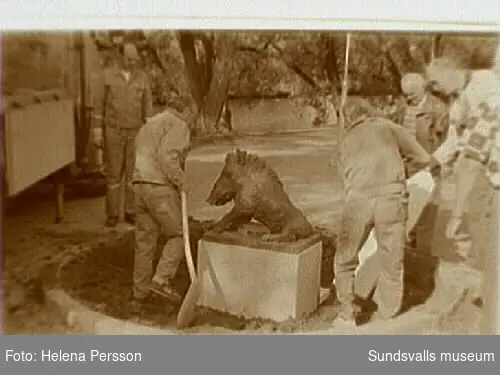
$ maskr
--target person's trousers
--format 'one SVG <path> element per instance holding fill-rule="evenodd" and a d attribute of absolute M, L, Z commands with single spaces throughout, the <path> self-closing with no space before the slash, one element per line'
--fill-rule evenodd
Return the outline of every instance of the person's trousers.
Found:
<path fill-rule="evenodd" d="M 381 196 L 373 196 L 357 194 L 348 195 L 345 200 L 334 263 L 335 273 L 335 282 L 337 297 L 341 305 L 341 311 L 347 314 L 354 313 L 355 285 L 355 272 L 359 264 L 358 255 L 373 228 L 378 246 L 377 253 L 379 272 L 375 290 L 379 313 L 385 318 L 389 318 L 397 314 L 400 310 L 403 297 L 403 290 L 404 284 L 403 277 L 404 247 L 406 235 L 407 203 L 404 192 Z"/>
<path fill-rule="evenodd" d="M 137 196 L 136 215 L 134 272 L 133 278 L 134 284 L 133 294 L 137 298 L 142 298 L 148 293 L 151 280 L 161 284 L 174 278 L 178 268 L 184 256 L 184 246 L 182 234 L 182 210 L 180 194 L 178 190 L 172 186 L 164 185 L 144 184 L 140 183 L 133 185 Z M 154 266 L 159 254 L 159 260 L 155 271 Z M 158 243 L 165 244 L 160 248 Z"/>
<path fill-rule="evenodd" d="M 122 200 L 122 183 L 125 183 L 125 208 L 124 212 L 127 214 L 134 214 L 135 200 L 135 196 L 132 184 L 132 179 L 135 162 L 135 138 L 138 131 L 135 129 L 124 129 L 111 127 L 107 126 L 105 130 L 106 175 L 107 179 L 106 212 L 108 217 L 119 217 Z"/>
<path fill-rule="evenodd" d="M 480 241 L 482 229 L 484 222 L 485 211 L 492 197 L 491 194 L 493 190 L 489 186 L 489 182 L 484 172 L 484 168 L 482 164 L 474 160 L 463 157 L 458 160 L 455 166 L 454 172 L 455 184 L 455 194 L 451 216 L 462 219 L 462 225 L 457 236 L 454 240 L 456 249 L 461 256 L 470 260 L 479 265 L 482 251 L 477 245 Z"/>

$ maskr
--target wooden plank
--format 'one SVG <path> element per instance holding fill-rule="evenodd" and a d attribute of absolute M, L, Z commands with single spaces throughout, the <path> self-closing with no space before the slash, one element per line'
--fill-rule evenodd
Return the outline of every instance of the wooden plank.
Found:
<path fill-rule="evenodd" d="M 8 196 L 16 195 L 30 186 L 71 163 L 75 162 L 75 134 L 73 112 L 73 102 L 69 98 L 65 100 L 41 103 L 7 111 L 5 117 L 6 178 L 9 191 Z"/>

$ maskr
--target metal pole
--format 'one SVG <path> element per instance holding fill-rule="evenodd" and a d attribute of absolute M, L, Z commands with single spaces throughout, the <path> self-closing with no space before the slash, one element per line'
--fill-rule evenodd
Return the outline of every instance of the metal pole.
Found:
<path fill-rule="evenodd" d="M 348 84 L 349 62 L 351 35 L 351 34 L 347 32 L 346 41 L 345 57 L 344 66 L 344 72 L 343 77 L 342 88 L 341 99 L 339 107 L 339 122 L 340 126 L 339 133 L 339 144 L 342 142 L 344 134 L 345 128 L 344 107 L 347 99 L 348 93 Z"/>
<path fill-rule="evenodd" d="M 340 172 L 340 163 L 341 159 L 340 150 L 344 137 L 345 128 L 344 107 L 347 99 L 348 91 L 348 81 L 349 61 L 351 34 L 347 32 L 346 39 L 346 46 L 345 53 L 344 70 L 341 95 L 338 112 L 338 121 L 337 140 L 336 153 L 335 151 L 330 165 L 334 166 L 338 175 Z M 343 176 L 339 175 L 340 180 L 342 182 Z"/>

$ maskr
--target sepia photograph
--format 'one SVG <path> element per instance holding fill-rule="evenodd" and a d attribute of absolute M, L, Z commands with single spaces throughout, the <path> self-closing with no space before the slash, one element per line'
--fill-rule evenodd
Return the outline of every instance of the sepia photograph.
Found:
<path fill-rule="evenodd" d="M 2 210 L 2 330 L 5 335 L 488 335 L 499 333 L 498 278 L 498 193 L 500 185 L 500 55 L 498 34 L 481 32 L 330 30 L 90 30 L 2 32 L 1 128 L 3 193 Z"/>

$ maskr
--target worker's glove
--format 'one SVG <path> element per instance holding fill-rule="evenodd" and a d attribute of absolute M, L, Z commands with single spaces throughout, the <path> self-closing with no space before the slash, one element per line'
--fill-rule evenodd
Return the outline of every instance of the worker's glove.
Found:
<path fill-rule="evenodd" d="M 93 131 L 93 142 L 96 148 L 103 148 L 104 144 L 104 138 L 103 129 L 101 128 L 94 128 Z"/>
<path fill-rule="evenodd" d="M 176 178 L 172 181 L 179 192 L 186 192 L 185 185 L 185 179 L 183 175 L 178 175 L 180 176 L 176 176 Z"/>

